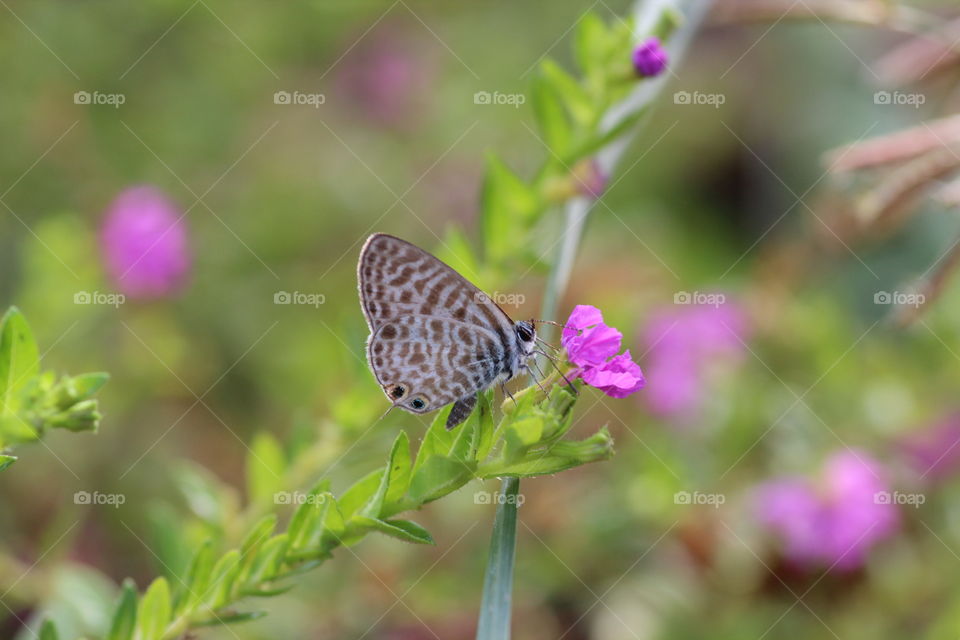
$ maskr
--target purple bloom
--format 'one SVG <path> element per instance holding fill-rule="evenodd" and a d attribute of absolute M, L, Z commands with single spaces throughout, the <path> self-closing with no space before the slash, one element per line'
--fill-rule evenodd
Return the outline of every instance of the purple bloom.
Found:
<path fill-rule="evenodd" d="M 622 398 L 640 389 L 646 384 L 640 367 L 632 361 L 629 351 L 616 355 L 621 346 L 622 334 L 616 329 L 604 324 L 601 312 L 597 308 L 587 305 L 577 305 L 566 322 L 560 342 L 567 353 L 567 359 L 577 367 L 572 373 L 572 377 L 580 377 L 589 385 L 599 389 L 611 397 Z"/>
<path fill-rule="evenodd" d="M 660 311 L 652 315 L 644 332 L 648 353 L 647 376 L 652 385 L 646 397 L 651 411 L 664 416 L 687 419 L 696 418 L 717 374 L 729 369 L 729 364 L 738 362 L 746 349 L 743 342 L 748 332 L 745 314 L 734 304 L 727 302 L 717 306 L 700 305 L 680 306 Z"/>
<path fill-rule="evenodd" d="M 150 186 L 137 186 L 122 191 L 109 206 L 101 231 L 102 253 L 106 268 L 119 291 L 132 298 L 153 298 L 169 296 L 177 292 L 184 284 L 189 271 L 190 261 L 186 228 L 180 220 L 181 214 L 172 202 L 157 188 Z"/>
<path fill-rule="evenodd" d="M 863 453 L 852 451 L 841 451 L 830 456 L 818 477 L 786 476 L 762 485 L 758 490 L 756 504 L 758 521 L 768 530 L 782 540 L 784 555 L 793 562 L 811 568 L 836 568 L 840 570 L 852 570 L 863 564 L 870 549 L 877 543 L 893 534 L 899 526 L 899 512 L 889 498 L 889 487 L 881 476 L 880 465 Z"/>
<path fill-rule="evenodd" d="M 601 365 L 584 369 L 581 376 L 585 383 L 602 391 L 609 396 L 615 398 L 623 398 L 641 389 L 646 383 L 639 365 L 632 361 L 629 349 L 622 354 L 615 356 Z"/>
<path fill-rule="evenodd" d="M 634 68 L 637 74 L 643 77 L 651 77 L 659 75 L 666 68 L 668 61 L 668 56 L 665 50 L 661 45 L 659 39 L 655 37 L 651 37 L 636 47 L 634 50 L 632 58 Z"/>

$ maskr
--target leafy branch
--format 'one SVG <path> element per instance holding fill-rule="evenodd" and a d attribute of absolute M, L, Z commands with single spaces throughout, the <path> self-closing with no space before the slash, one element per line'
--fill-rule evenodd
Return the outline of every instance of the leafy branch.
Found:
<path fill-rule="evenodd" d="M 264 515 L 251 529 L 238 547 L 217 555 L 210 541 L 198 548 L 182 577 L 157 577 L 140 597 L 132 581 L 125 581 L 106 638 L 110 640 L 168 640 L 200 627 L 252 620 L 265 614 L 259 611 L 241 611 L 237 607 L 242 599 L 280 595 L 292 587 L 289 578 L 322 565 L 340 545 L 353 546 L 369 533 L 378 532 L 410 543 L 433 544 L 432 536 L 418 523 L 396 517 L 456 491 L 472 480 L 507 476 L 524 477 L 553 473 L 612 456 L 612 440 L 605 428 L 582 440 L 563 439 L 573 424 L 573 409 L 577 396 L 569 387 L 553 386 L 546 398 L 536 388 L 517 395 L 515 404 L 504 405 L 504 415 L 499 422 L 494 422 L 491 391 L 482 395 L 476 411 L 466 423 L 452 432 L 444 428 L 448 409 L 438 413 L 414 457 L 405 431 L 396 438 L 386 464 L 358 481 L 337 498 L 330 491 L 326 479 L 288 501 L 298 503 L 283 533 L 278 533 L 278 514 Z"/>
<path fill-rule="evenodd" d="M 58 377 L 51 371 L 40 372 L 39 349 L 26 320 L 17 308 L 11 307 L 0 320 L 0 472 L 18 460 L 10 451 L 11 446 L 40 440 L 48 428 L 59 428 L 74 431 L 96 431 L 101 417 L 96 402 L 92 397 L 107 381 L 108 375 L 104 373 L 88 373 L 72 377 L 66 376 Z"/>

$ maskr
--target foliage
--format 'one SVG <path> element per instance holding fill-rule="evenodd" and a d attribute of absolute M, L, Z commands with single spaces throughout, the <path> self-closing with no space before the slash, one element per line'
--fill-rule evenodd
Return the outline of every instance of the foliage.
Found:
<path fill-rule="evenodd" d="M 59 378 L 51 371 L 41 372 L 39 350 L 28 324 L 17 308 L 11 307 L 0 321 L 0 453 L 0 472 L 14 463 L 18 458 L 7 452 L 11 446 L 40 440 L 47 429 L 58 428 L 74 431 L 96 431 L 100 418 L 96 401 L 93 396 L 109 378 L 106 373 L 89 373 L 71 377 L 66 375 Z"/>

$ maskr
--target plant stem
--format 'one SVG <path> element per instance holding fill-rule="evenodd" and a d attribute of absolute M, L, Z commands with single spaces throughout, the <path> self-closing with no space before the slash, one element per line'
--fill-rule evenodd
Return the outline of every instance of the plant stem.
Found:
<path fill-rule="evenodd" d="M 502 478 L 500 499 L 497 505 L 478 623 L 477 640 L 510 640 L 512 580 L 515 555 L 519 478 Z M 596 201 L 577 196 L 566 203 L 565 221 L 556 256 L 549 275 L 541 311 L 541 319 L 551 319 L 555 316 L 561 296 L 568 284 L 587 217 Z M 666 12 L 687 9 L 685 22 L 667 45 L 673 64 L 678 62 L 711 5 L 710 0 L 639 0 L 635 7 L 636 37 L 643 37 L 652 32 Z M 641 83 L 624 101 L 613 106 L 600 123 L 600 129 L 609 129 L 624 115 L 641 109 L 653 102 L 666 82 L 665 76 Z M 629 133 L 598 153 L 596 160 L 603 171 L 610 175 L 626 148 L 630 137 Z M 552 327 L 544 326 L 544 338 L 548 340 Z"/>
<path fill-rule="evenodd" d="M 507 477 L 502 479 L 499 501 L 497 505 L 490 548 L 490 554 L 485 577 L 481 609 L 476 638 L 480 640 L 502 640 L 510 637 L 511 602 L 513 569 L 515 556 L 517 516 L 517 497 L 519 493 L 519 478 Z"/>

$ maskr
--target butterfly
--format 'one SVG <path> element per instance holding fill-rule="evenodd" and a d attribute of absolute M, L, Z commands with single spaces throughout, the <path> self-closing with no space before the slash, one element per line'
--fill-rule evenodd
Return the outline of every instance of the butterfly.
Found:
<path fill-rule="evenodd" d="M 370 236 L 361 250 L 358 265 L 358 283 L 361 305 L 370 333 L 366 347 L 368 364 L 392 405 L 416 414 L 424 414 L 454 403 L 445 425 L 449 430 L 466 420 L 477 403 L 478 393 L 497 383 L 501 385 L 526 369 L 534 351 L 537 337 L 533 321 L 514 321 L 494 301 L 447 264 L 409 242 L 387 234 L 378 233 Z"/>

